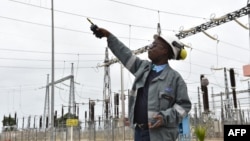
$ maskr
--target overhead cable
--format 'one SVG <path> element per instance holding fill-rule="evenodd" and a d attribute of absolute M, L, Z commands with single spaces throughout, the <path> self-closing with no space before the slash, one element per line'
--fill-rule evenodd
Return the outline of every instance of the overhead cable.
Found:
<path fill-rule="evenodd" d="M 163 11 L 155 9 L 144 7 L 140 6 L 127 3 L 114 0 L 108 0 L 110 1 L 126 5 L 138 8 L 147 10 L 157 12 L 161 12 L 162 13 L 174 15 L 178 16 L 182 16 L 192 18 L 202 19 L 206 19 L 206 18 L 195 16 L 190 15 L 182 14 L 171 12 Z"/>
<path fill-rule="evenodd" d="M 108 20 L 94 17 L 88 16 L 77 14 L 71 12 L 61 11 L 63 10 L 58 10 L 54 9 L 55 12 L 63 13 L 66 14 L 80 17 L 89 18 L 97 20 L 111 23 L 123 25 L 130 26 L 130 25 L 136 27 L 141 28 L 152 29 L 156 29 L 156 28 L 144 26 L 139 25 L 135 25 L 124 23 L 119 22 L 115 21 Z M 29 6 L 33 6 L 39 8 L 45 9 L 48 10 L 52 10 L 49 8 L 43 7 L 31 4 L 26 3 L 13 0 L 10 0 L 10 1 L 19 3 L 24 4 Z M 170 31 L 174 31 L 170 29 L 165 29 L 163 30 Z"/>

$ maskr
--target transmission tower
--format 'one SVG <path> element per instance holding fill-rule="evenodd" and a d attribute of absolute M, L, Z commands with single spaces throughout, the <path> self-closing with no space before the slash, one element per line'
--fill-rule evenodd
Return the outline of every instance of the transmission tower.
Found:
<path fill-rule="evenodd" d="M 73 67 L 73 63 L 72 62 L 71 71 L 71 75 L 65 77 L 53 82 L 54 86 L 55 85 L 62 82 L 66 80 L 70 80 L 70 86 L 69 101 L 68 110 L 68 114 L 71 114 L 76 115 L 76 105 L 75 98 L 74 85 L 75 81 L 74 83 Z M 48 122 L 48 118 L 50 118 L 50 122 L 51 120 L 50 115 L 51 117 L 50 110 L 51 112 L 50 107 L 49 101 L 50 103 L 49 94 L 49 88 L 52 84 L 53 83 L 49 83 L 49 75 L 47 75 L 47 83 L 45 89 L 46 87 L 45 102 L 44 106 L 43 123 L 43 127 L 44 129 L 48 127 L 45 125 L 49 123 L 46 122 Z M 53 111 L 53 115 L 54 113 L 56 111 Z M 52 127 L 52 123 L 50 123 L 51 125 Z"/>
<path fill-rule="evenodd" d="M 111 124 L 110 120 L 111 122 L 110 116 L 111 118 L 111 85 L 110 74 L 110 70 L 109 66 L 105 66 L 104 69 L 104 80 L 103 97 L 103 114 L 104 128 L 107 134 L 106 135 L 107 138 L 105 139 L 109 139 L 110 135 L 109 129 L 111 129 Z M 108 48 L 106 46 L 105 53 L 105 58 L 104 63 L 107 63 L 109 60 L 108 52 Z"/>

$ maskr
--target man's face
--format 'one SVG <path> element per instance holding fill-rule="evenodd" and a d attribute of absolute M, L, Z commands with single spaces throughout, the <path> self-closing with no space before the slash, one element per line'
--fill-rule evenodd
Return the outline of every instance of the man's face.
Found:
<path fill-rule="evenodd" d="M 156 38 L 150 46 L 148 52 L 148 56 L 151 61 L 155 64 L 162 64 L 167 63 L 168 59 L 168 52 L 167 45 L 162 39 L 158 38 Z"/>

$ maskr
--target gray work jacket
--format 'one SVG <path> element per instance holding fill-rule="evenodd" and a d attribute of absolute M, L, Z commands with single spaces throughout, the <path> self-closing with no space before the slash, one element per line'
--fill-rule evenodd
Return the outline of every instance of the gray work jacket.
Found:
<path fill-rule="evenodd" d="M 150 141 L 175 141 L 178 136 L 178 126 L 181 122 L 184 116 L 186 116 L 191 109 L 191 103 L 187 92 L 187 88 L 186 84 L 180 74 L 169 66 L 167 66 L 158 77 L 154 78 L 149 86 L 148 95 L 148 110 L 158 111 L 162 115 L 164 119 L 164 125 L 159 128 L 149 129 L 150 137 Z M 137 90 L 144 86 L 147 77 L 151 69 L 152 63 L 147 60 L 142 60 L 131 52 L 131 50 L 127 47 L 113 35 L 111 33 L 107 39 L 109 47 L 113 53 L 121 62 L 135 77 L 135 79 L 129 97 L 129 116 L 130 126 L 134 129 L 134 109 L 137 96 Z"/>

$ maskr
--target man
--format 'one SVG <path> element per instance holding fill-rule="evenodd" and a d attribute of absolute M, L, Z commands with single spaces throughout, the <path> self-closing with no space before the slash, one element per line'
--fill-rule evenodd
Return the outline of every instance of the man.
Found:
<path fill-rule="evenodd" d="M 117 38 L 110 32 L 108 30 L 92 25 L 91 28 L 97 38 L 107 37 L 108 46 L 114 54 L 121 62 L 135 77 L 131 92 L 129 98 L 129 116 L 130 126 L 135 129 L 134 140 L 137 141 L 175 141 L 178 136 L 178 125 L 191 109 L 191 103 L 187 93 L 187 86 L 180 74 L 169 66 L 168 60 L 173 59 L 179 60 L 185 58 L 185 53 L 183 44 L 177 38 L 154 35 L 154 41 L 149 47 L 148 52 L 148 56 L 151 61 L 146 60 L 142 60 L 131 52 L 131 50 L 127 47 Z M 153 122 L 148 121 L 148 116 L 151 110 L 156 113 L 153 116 Z"/>

